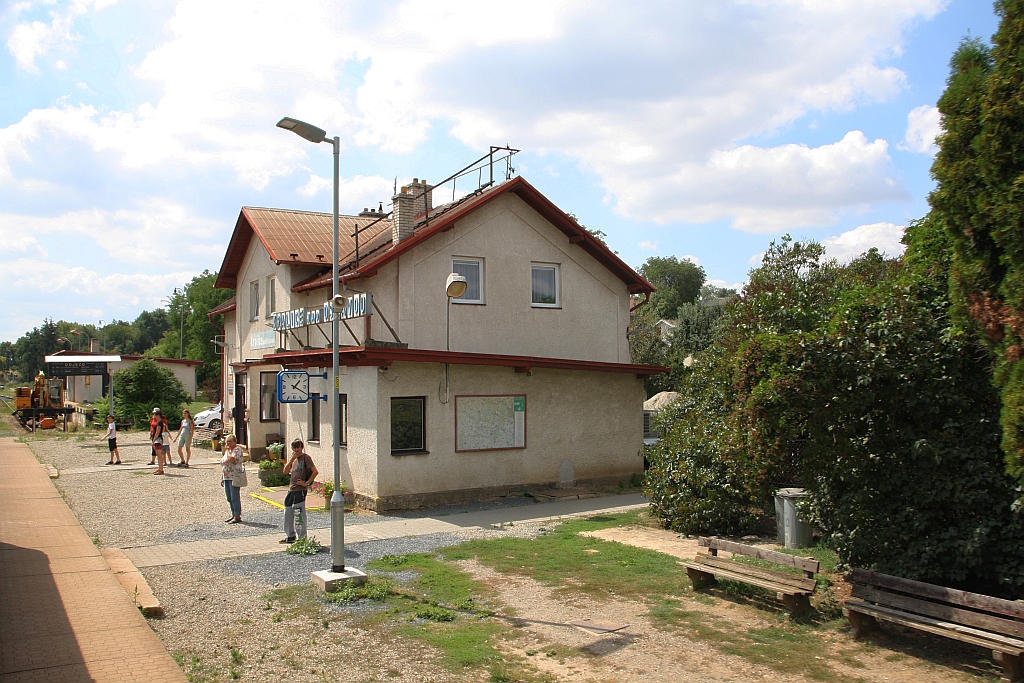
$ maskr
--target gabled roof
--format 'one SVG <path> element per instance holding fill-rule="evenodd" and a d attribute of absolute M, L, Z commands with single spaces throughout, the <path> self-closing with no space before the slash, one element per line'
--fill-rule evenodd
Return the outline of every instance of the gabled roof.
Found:
<path fill-rule="evenodd" d="M 507 193 L 515 194 L 565 235 L 571 244 L 577 244 L 625 283 L 632 294 L 649 294 L 655 291 L 654 287 L 608 248 L 521 177 L 515 178 L 483 190 L 455 203 L 432 210 L 428 221 L 421 213 L 412 235 L 395 245 L 390 244 L 390 233 L 381 234 L 366 252 L 366 257 L 361 256 L 359 264 L 349 263 L 350 259 L 343 259 L 342 279 L 352 279 L 372 277 L 383 267 L 410 249 L 439 233 L 452 229 L 457 221 L 473 211 Z M 293 291 L 300 292 L 331 286 L 331 272 L 326 266 L 324 271 L 294 285 Z"/>
<path fill-rule="evenodd" d="M 215 285 L 219 288 L 237 288 L 237 276 L 253 236 L 258 238 L 276 265 L 285 262 L 296 265 L 331 266 L 333 214 L 327 213 L 243 206 L 238 218 Z M 360 233 L 360 244 L 365 245 L 383 232 L 390 236 L 391 220 L 352 216 L 339 216 L 339 252 L 342 262 L 349 260 L 354 252 L 355 240 L 352 234 L 357 224 L 361 229 L 374 222 L 371 228 Z"/>

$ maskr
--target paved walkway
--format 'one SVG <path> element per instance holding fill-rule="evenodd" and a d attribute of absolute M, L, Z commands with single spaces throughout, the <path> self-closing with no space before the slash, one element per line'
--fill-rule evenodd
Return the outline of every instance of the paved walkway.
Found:
<path fill-rule="evenodd" d="M 186 678 L 146 622 L 27 446 L 8 438 L 0 440 L 0 680 L 4 682 L 37 681 L 185 683 Z"/>
<path fill-rule="evenodd" d="M 494 528 L 509 524 L 538 523 L 582 515 L 623 512 L 648 506 L 646 500 L 638 494 L 555 502 L 512 508 L 494 509 L 441 517 L 402 518 L 345 527 L 345 544 L 448 532 L 450 533 L 473 527 Z M 141 568 L 284 551 L 285 547 L 279 543 L 283 533 L 274 533 L 232 538 L 125 548 L 124 552 L 136 567 Z M 330 528 L 310 529 L 309 534 L 325 546 L 330 545 Z"/>

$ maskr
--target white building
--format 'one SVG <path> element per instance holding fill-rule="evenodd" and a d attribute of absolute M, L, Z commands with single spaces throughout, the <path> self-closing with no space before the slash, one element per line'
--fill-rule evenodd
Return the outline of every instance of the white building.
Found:
<path fill-rule="evenodd" d="M 340 218 L 341 278 L 349 293 L 369 293 L 368 316 L 342 321 L 339 378 L 310 379 L 310 392 L 324 397 L 336 384 L 342 404 L 342 472 L 359 504 L 376 510 L 415 507 L 545 484 L 616 482 L 641 472 L 643 378 L 666 368 L 631 364 L 627 335 L 631 294 L 650 295 L 653 287 L 522 178 L 514 178 L 433 209 L 428 185 L 417 180 L 394 196 L 392 216 L 370 211 Z M 333 476 L 331 402 L 280 404 L 275 394 L 278 371 L 298 368 L 314 375 L 331 372 L 330 327 L 324 306 L 331 296 L 331 214 L 245 207 L 241 210 L 216 285 L 236 289 L 238 295 L 210 313 L 225 315 L 224 397 L 225 419 L 258 458 L 270 433 L 304 440 L 324 479 Z M 449 305 L 444 283 L 452 271 L 467 277 L 468 291 Z M 450 352 L 446 348 L 446 314 L 450 313 Z M 353 233 L 359 231 L 358 257 Z"/>

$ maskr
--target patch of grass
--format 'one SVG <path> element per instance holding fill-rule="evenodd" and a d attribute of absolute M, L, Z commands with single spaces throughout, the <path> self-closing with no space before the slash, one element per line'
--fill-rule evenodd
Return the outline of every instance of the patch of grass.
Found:
<path fill-rule="evenodd" d="M 376 560 L 367 565 L 368 569 L 388 571 L 415 571 L 419 575 L 410 582 L 410 586 L 423 599 L 430 603 L 450 607 L 469 604 L 467 600 L 471 601 L 492 594 L 485 587 L 475 581 L 466 573 L 455 567 L 440 561 L 432 553 L 403 555 L 401 562 L 393 558 Z"/>
<path fill-rule="evenodd" d="M 233 665 L 240 665 L 244 661 L 244 657 L 238 649 L 231 647 L 230 650 L 230 655 Z"/>
<path fill-rule="evenodd" d="M 92 541 L 96 547 L 99 547 L 101 543 L 100 537 L 98 534 L 94 536 L 91 538 Z"/>
<path fill-rule="evenodd" d="M 183 651 L 178 651 L 172 655 L 175 661 L 185 674 L 187 680 L 191 683 L 213 683 L 220 679 L 220 672 L 217 667 L 205 664 L 200 656 L 195 654 L 188 655 Z"/>
<path fill-rule="evenodd" d="M 286 551 L 287 554 L 309 556 L 318 554 L 322 549 L 321 545 L 315 538 L 307 536 L 308 537 L 300 538 L 290 544 Z"/>
<path fill-rule="evenodd" d="M 461 621 L 452 623 L 406 626 L 399 630 L 399 634 L 420 640 L 440 650 L 443 654 L 443 662 L 446 667 L 453 670 L 464 668 L 485 666 L 501 658 L 491 643 L 491 639 L 504 632 L 506 627 L 499 623 Z"/>
<path fill-rule="evenodd" d="M 467 542 L 441 551 L 447 561 L 472 558 L 501 572 L 529 576 L 545 585 L 566 587 L 598 597 L 606 597 L 613 594 L 630 598 L 645 599 L 651 597 L 681 595 L 690 584 L 683 568 L 676 564 L 676 558 L 657 552 L 593 538 L 579 536 L 580 532 L 636 523 L 638 512 L 599 516 L 566 522 L 550 532 L 535 539 L 510 538 Z"/>

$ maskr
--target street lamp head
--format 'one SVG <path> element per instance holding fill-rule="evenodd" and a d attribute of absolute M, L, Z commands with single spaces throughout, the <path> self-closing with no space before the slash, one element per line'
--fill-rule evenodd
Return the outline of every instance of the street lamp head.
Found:
<path fill-rule="evenodd" d="M 446 293 L 448 297 L 453 298 L 459 297 L 466 293 L 468 285 L 466 278 L 456 273 L 452 273 L 447 277 L 446 288 Z"/>
<path fill-rule="evenodd" d="M 281 128 L 292 131 L 310 142 L 318 143 L 328 140 L 325 130 L 299 120 L 288 117 L 284 117 L 276 125 Z"/>

